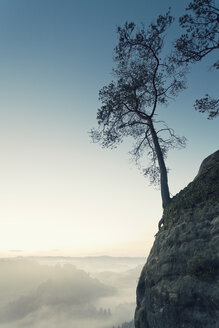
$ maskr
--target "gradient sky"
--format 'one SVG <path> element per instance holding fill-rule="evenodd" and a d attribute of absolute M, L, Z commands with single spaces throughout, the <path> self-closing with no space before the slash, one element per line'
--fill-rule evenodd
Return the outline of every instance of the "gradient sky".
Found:
<path fill-rule="evenodd" d="M 165 13 L 170 5 L 174 16 L 182 15 L 188 1 L 160 0 L 0 0 L 0 7 L 0 143 L 1 147 L 0 178 L 0 256 L 8 255 L 29 254 L 107 255 L 146 256 L 152 245 L 162 211 L 159 190 L 153 188 L 131 161 L 128 154 L 129 146 L 127 142 L 115 150 L 104 150 L 90 141 L 88 131 L 96 125 L 96 111 L 100 105 L 98 101 L 98 90 L 112 80 L 111 70 L 113 66 L 112 53 L 117 41 L 116 26 L 121 25 L 126 21 L 144 22 L 148 25 L 159 13 Z M 174 194 L 187 185 L 195 176 L 202 160 L 218 148 L 218 122 L 206 120 L 206 115 L 195 112 L 192 107 L 194 100 L 208 92 L 213 96 L 218 93 L 216 73 L 209 68 L 215 55 L 211 55 L 201 63 L 194 65 L 188 77 L 188 89 L 181 93 L 168 107 L 161 110 L 161 116 L 178 134 L 186 136 L 188 140 L 187 149 L 171 151 L 166 165 L 171 168 L 169 179 L 171 193 Z M 173 39 L 179 29 L 176 23 L 168 35 Z"/>

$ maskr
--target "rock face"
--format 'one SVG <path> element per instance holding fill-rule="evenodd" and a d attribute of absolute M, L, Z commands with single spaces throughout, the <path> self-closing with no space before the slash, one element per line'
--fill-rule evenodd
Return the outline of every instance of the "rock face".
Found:
<path fill-rule="evenodd" d="M 137 288 L 137 305 L 135 315 L 135 328 L 219 328 L 219 150 L 203 161 L 197 176 L 187 187 L 174 197 L 164 213 L 165 223 L 157 235 L 146 264 L 142 271 Z"/>

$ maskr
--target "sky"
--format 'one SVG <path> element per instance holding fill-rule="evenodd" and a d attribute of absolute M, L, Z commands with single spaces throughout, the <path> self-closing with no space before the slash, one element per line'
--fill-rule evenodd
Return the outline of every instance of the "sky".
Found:
<path fill-rule="evenodd" d="M 99 89 L 112 80 L 113 50 L 117 43 L 116 28 L 126 21 L 149 24 L 161 13 L 165 13 L 171 5 L 174 17 L 181 16 L 188 1 L 160 0 L 33 0 L 0 0 L 0 148 L 1 152 L 0 173 L 0 256 L 37 255 L 66 255 L 73 256 L 96 255 L 131 256 L 147 256 L 157 231 L 157 225 L 162 213 L 159 189 L 150 186 L 148 182 L 130 159 L 129 153 L 130 145 L 127 141 L 114 150 L 104 149 L 92 143 L 89 137 L 89 130 L 96 126 L 96 113 L 100 105 L 98 98 Z M 171 151 L 166 164 L 170 168 L 169 179 L 170 190 L 173 196 L 182 189 L 194 178 L 203 159 L 218 149 L 218 120 L 207 120 L 206 115 L 195 112 L 192 107 L 195 99 L 209 92 L 213 96 L 217 94 L 217 75 L 209 68 L 216 56 L 213 54 L 192 68 L 188 76 L 187 89 L 161 111 L 161 116 L 180 135 L 185 135 L 188 140 L 186 149 Z M 179 31 L 176 18 L 175 24 L 169 32 L 169 38 L 174 39 Z"/>

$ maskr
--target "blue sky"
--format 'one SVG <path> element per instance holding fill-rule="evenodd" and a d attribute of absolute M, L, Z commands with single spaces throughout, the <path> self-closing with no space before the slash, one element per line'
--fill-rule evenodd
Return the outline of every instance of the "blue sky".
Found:
<path fill-rule="evenodd" d="M 125 143 L 115 150 L 103 150 L 89 140 L 88 131 L 96 125 L 96 111 L 100 105 L 98 101 L 98 90 L 112 80 L 111 70 L 113 66 L 112 53 L 117 41 L 116 27 L 127 21 L 143 22 L 148 25 L 158 14 L 166 12 L 171 5 L 173 15 L 177 17 L 182 14 L 188 1 L 128 0 L 1 0 L 0 5 L 0 40 L 1 44 L 0 59 L 0 127 L 1 165 L 0 176 L 1 182 L 0 195 L 1 205 L 0 209 L 1 227 L 0 248 L 3 254 L 10 254 L 9 250 L 21 250 L 25 253 L 48 252 L 78 255 L 84 254 L 133 255 L 146 255 L 151 247 L 161 213 L 160 191 L 151 186 L 129 159 L 129 144 Z M 208 92 L 215 96 L 218 90 L 216 72 L 209 69 L 215 55 L 211 55 L 201 63 L 194 65 L 188 77 L 188 88 L 183 92 L 166 108 L 160 110 L 160 115 L 178 134 L 187 136 L 188 142 L 186 150 L 170 152 L 167 164 L 171 169 L 169 179 L 171 193 L 175 194 L 193 179 L 202 160 L 218 148 L 218 121 L 208 121 L 205 116 L 194 111 L 192 107 L 194 100 Z M 174 38 L 179 29 L 176 23 L 169 33 L 169 39 Z"/>

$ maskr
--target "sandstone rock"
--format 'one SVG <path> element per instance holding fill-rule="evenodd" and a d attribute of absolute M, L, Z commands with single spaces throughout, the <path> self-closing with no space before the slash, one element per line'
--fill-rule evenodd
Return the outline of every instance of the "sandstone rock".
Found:
<path fill-rule="evenodd" d="M 205 159 L 203 161 L 201 165 L 198 173 L 196 177 L 196 178 L 202 175 L 203 174 L 207 173 L 211 168 L 216 166 L 219 165 L 219 150 L 209 156 Z"/>
<path fill-rule="evenodd" d="M 203 161 L 198 174 L 192 183 L 174 197 L 164 213 L 165 221 L 164 226 L 157 235 L 146 264 L 142 271 L 137 288 L 137 305 L 135 315 L 135 328 L 219 328 L 219 201 L 219 150 Z"/>

